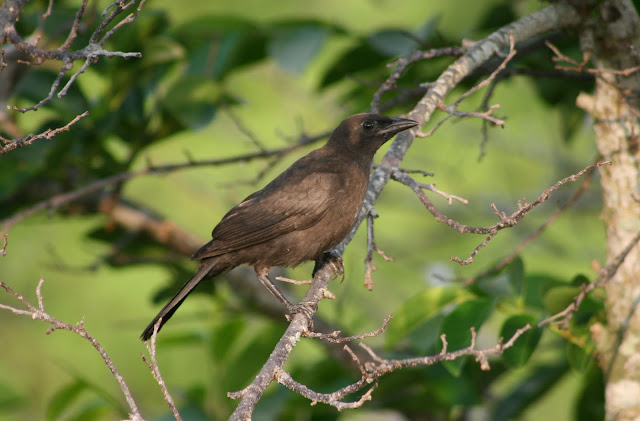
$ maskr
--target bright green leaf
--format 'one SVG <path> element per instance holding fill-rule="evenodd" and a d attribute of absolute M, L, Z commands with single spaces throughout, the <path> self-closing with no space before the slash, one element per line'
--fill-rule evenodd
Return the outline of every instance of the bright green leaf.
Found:
<path fill-rule="evenodd" d="M 545 308 L 549 314 L 556 314 L 562 311 L 571 304 L 580 291 L 578 287 L 565 285 L 563 286 L 558 286 L 550 288 L 544 295 L 543 300 Z"/>

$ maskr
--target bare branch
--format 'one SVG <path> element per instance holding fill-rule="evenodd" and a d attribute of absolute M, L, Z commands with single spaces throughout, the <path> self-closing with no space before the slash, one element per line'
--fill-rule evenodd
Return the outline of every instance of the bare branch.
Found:
<path fill-rule="evenodd" d="M 329 342 L 335 343 L 339 343 L 350 342 L 355 340 L 359 340 L 370 337 L 374 337 L 378 336 L 384 332 L 389 322 L 392 318 L 392 315 L 389 315 L 383 322 L 382 326 L 378 330 L 362 334 L 345 337 L 340 337 L 341 331 L 335 331 L 328 334 L 310 331 L 307 332 L 303 335 L 309 338 L 316 338 L 323 339 Z"/>
<path fill-rule="evenodd" d="M 1 249 L 0 247 L 0 256 L 5 257 L 6 255 L 6 248 L 8 244 L 8 234 L 4 234 L 3 239 L 3 245 Z"/>
<path fill-rule="evenodd" d="M 13 296 L 23 304 L 26 310 L 24 310 L 8 305 L 0 304 L 0 309 L 8 310 L 15 314 L 23 315 L 27 315 L 36 320 L 41 320 L 52 325 L 47 331 L 47 335 L 57 330 L 68 330 L 89 341 L 98 352 L 118 383 L 122 392 L 124 395 L 130 410 L 129 416 L 131 421 L 142 421 L 143 419 L 139 411 L 131 393 L 126 383 L 102 345 L 92 336 L 88 332 L 85 328 L 83 319 L 75 326 L 61 321 L 49 315 L 44 309 L 43 298 L 41 290 L 45 279 L 41 276 L 36 292 L 39 308 L 34 306 L 20 294 L 11 289 L 8 285 L 0 281 L 0 287 Z"/>
<path fill-rule="evenodd" d="M 148 350 L 151 361 L 148 361 L 144 355 L 141 355 L 142 359 L 149 368 L 154 378 L 160 387 L 165 400 L 177 421 L 182 421 L 182 419 L 163 379 L 159 367 L 156 356 L 156 344 L 158 329 L 162 322 L 161 317 L 154 326 L 153 333 L 149 341 L 145 341 L 145 346 Z"/>
<path fill-rule="evenodd" d="M 573 316 L 586 296 L 596 288 L 604 286 L 616 273 L 619 267 L 623 264 L 626 257 L 640 241 L 640 232 L 638 232 L 622 251 L 609 263 L 601 270 L 599 275 L 595 280 L 588 284 L 581 285 L 581 292 L 576 296 L 571 304 L 562 311 L 538 323 L 539 327 L 552 324 L 557 325 L 561 324 L 564 329 L 568 329 L 570 320 Z"/>
<path fill-rule="evenodd" d="M 456 108 L 461 102 L 472 94 L 491 83 L 501 71 L 505 69 L 506 65 L 511 61 L 516 54 L 515 45 L 515 38 L 513 33 L 509 33 L 508 37 L 509 39 L 509 53 L 498 67 L 492 72 L 490 76 L 479 83 L 470 89 L 458 98 L 453 104 L 453 108 Z"/>
<path fill-rule="evenodd" d="M 0 8 L 0 43 L 9 42 L 18 52 L 27 54 L 33 58 L 33 64 L 40 64 L 47 60 L 56 60 L 61 62 L 60 69 L 56 78 L 50 86 L 49 94 L 33 106 L 22 108 L 15 106 L 9 106 L 8 108 L 22 113 L 37 110 L 50 102 L 56 94 L 60 97 L 64 96 L 79 76 L 92 64 L 97 62 L 100 57 L 120 57 L 124 58 L 141 57 L 141 52 L 132 53 L 114 52 L 103 49 L 104 42 L 116 31 L 125 24 L 133 21 L 137 16 L 145 0 L 132 0 L 126 4 L 120 0 L 110 15 L 104 19 L 93 34 L 90 41 L 84 48 L 73 51 L 69 51 L 73 42 L 77 37 L 79 27 L 84 16 L 88 0 L 82 0 L 77 11 L 66 39 L 58 49 L 42 49 L 37 46 L 38 41 L 42 34 L 41 29 L 36 31 L 35 35 L 26 40 L 18 34 L 16 26 L 24 7 L 27 2 L 23 0 L 7 0 Z M 0 149 L 0 155 L 9 152 L 17 148 L 32 144 L 35 140 L 43 138 L 50 139 L 61 131 L 66 130 L 78 120 L 89 113 L 85 112 L 61 128 L 54 130 L 50 129 L 38 135 L 30 135 L 24 138 L 11 140 L 0 138 L 4 144 Z M 101 33 L 122 11 L 139 2 L 137 10 L 119 22 L 106 34 L 100 39 Z M 63 88 L 59 91 L 63 78 L 73 69 L 73 65 L 76 60 L 84 60 L 83 66 L 74 74 L 70 78 Z M 38 27 L 42 27 L 43 23 L 51 13 L 54 0 L 50 0 L 46 11 L 42 16 Z M 6 66 L 3 50 L 1 70 Z"/>
<path fill-rule="evenodd" d="M 10 106 L 7 108 L 24 113 L 28 111 L 33 111 L 37 110 L 44 105 L 50 102 L 57 91 L 62 79 L 67 72 L 73 68 L 73 61 L 64 59 L 61 68 L 56 78 L 52 84 L 48 95 L 35 105 L 29 107 L 21 108 L 14 106 Z"/>
<path fill-rule="evenodd" d="M 492 203 L 492 208 L 500 220 L 498 223 L 488 227 L 473 227 L 462 224 L 449 218 L 438 210 L 435 207 L 422 190 L 423 186 L 418 183 L 407 175 L 400 172 L 392 172 L 393 178 L 410 187 L 416 194 L 430 213 L 435 217 L 436 221 L 444 223 L 461 233 L 488 234 L 484 241 L 478 246 L 474 250 L 467 259 L 463 260 L 457 257 L 452 257 L 449 259 L 462 265 L 466 265 L 472 263 L 475 256 L 481 248 L 485 247 L 488 243 L 497 233 L 500 230 L 514 226 L 530 211 L 547 200 L 552 193 L 568 182 L 574 182 L 586 173 L 598 167 L 605 165 L 610 165 L 610 161 L 603 161 L 588 166 L 579 172 L 563 179 L 544 191 L 537 200 L 531 203 L 519 204 L 519 209 L 510 215 L 500 212 Z"/>
<path fill-rule="evenodd" d="M 427 133 L 418 132 L 417 137 L 429 137 L 443 124 L 449 119 L 454 116 L 465 117 L 478 117 L 504 128 L 505 121 L 491 116 L 492 111 L 501 107 L 498 104 L 491 107 L 483 113 L 471 112 L 460 112 L 456 110 L 460 103 L 474 93 L 484 87 L 490 84 L 497 76 L 516 55 L 515 44 L 515 39 L 512 32 L 509 35 L 509 53 L 498 67 L 491 73 L 489 77 L 481 81 L 458 98 L 451 106 L 447 106 L 442 103 L 437 104 L 437 108 L 448 113 L 448 115 L 436 123 L 436 125 Z"/>
<path fill-rule="evenodd" d="M 372 393 L 377 388 L 378 382 L 374 381 L 370 388 L 356 402 L 342 402 L 340 399 L 361 389 L 370 384 L 362 380 L 357 383 L 332 393 L 328 394 L 316 392 L 304 385 L 294 380 L 288 373 L 281 369 L 278 369 L 275 374 L 276 381 L 293 391 L 311 400 L 311 405 L 315 405 L 319 402 L 333 406 L 339 411 L 346 409 L 355 409 L 360 407 L 367 401 L 371 400 Z"/>
<path fill-rule="evenodd" d="M 544 232 L 546 228 L 556 220 L 562 213 L 576 202 L 588 188 L 595 172 L 591 171 L 587 173 L 583 182 L 573 195 L 563 204 L 557 208 L 555 212 L 543 223 L 517 246 L 505 257 L 496 265 L 469 279 L 465 280 L 465 285 L 471 285 L 478 279 L 487 275 L 498 272 L 507 265 L 531 242 Z"/>
<path fill-rule="evenodd" d="M 73 22 L 72 27 L 65 42 L 61 45 L 59 49 L 63 51 L 67 51 L 71 46 L 71 45 L 76 38 L 79 26 L 85 11 L 88 0 L 83 0 L 77 12 Z M 53 0 L 51 0 L 48 8 L 47 14 L 50 14 L 53 4 Z"/>
<path fill-rule="evenodd" d="M 448 48 L 433 49 L 422 51 L 417 51 L 409 56 L 398 59 L 393 62 L 388 64 L 388 66 L 396 66 L 394 70 L 373 96 L 371 107 L 372 112 L 380 112 L 380 100 L 383 94 L 395 88 L 397 81 L 407 68 L 412 64 L 416 62 L 444 56 L 458 57 L 464 54 L 464 49 L 460 47 L 446 47 Z"/>
<path fill-rule="evenodd" d="M 0 154 L 6 153 L 18 148 L 30 145 L 38 139 L 51 139 L 58 134 L 64 131 L 69 131 L 71 127 L 81 119 L 90 114 L 87 110 L 85 112 L 77 116 L 71 121 L 64 126 L 56 129 L 49 129 L 39 134 L 31 134 L 21 139 L 11 140 L 6 139 L 0 136 L 0 140 L 6 144 L 0 150 Z"/>

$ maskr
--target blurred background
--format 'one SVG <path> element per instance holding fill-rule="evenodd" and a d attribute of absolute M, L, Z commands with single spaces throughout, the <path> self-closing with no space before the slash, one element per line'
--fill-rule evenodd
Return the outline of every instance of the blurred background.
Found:
<path fill-rule="evenodd" d="M 303 2 L 293 1 L 176 2 L 157 0 L 145 4 L 136 20 L 112 35 L 107 47 L 114 51 L 141 51 L 142 59 L 102 59 L 79 78 L 67 96 L 34 113 L 9 113 L 1 134 L 37 132 L 65 124 L 86 109 L 91 113 L 68 132 L 0 157 L 0 221 L 50 197 L 126 171 L 195 160 L 216 160 L 296 145 L 303 137 L 324 134 L 349 115 L 368 111 L 373 95 L 392 69 L 386 64 L 414 50 L 455 45 L 482 38 L 502 26 L 543 6 L 537 1 L 442 2 L 369 0 Z M 362 227 L 345 252 L 345 280 L 330 284 L 337 299 L 320 303 L 319 318 L 351 335 L 377 329 L 388 314 L 395 315 L 385 335 L 365 341 L 387 357 L 429 355 L 440 351 L 439 334 L 458 335 L 457 343 L 468 343 L 470 325 L 479 329 L 479 346 L 491 346 L 519 322 L 537 322 L 565 304 L 581 280 L 594 277 L 593 262 L 604 263 L 603 229 L 598 219 L 600 199 L 596 180 L 580 199 L 500 273 L 483 277 L 470 288 L 461 282 L 493 266 L 540 225 L 576 191 L 582 181 L 564 187 L 512 229 L 504 230 L 478 253 L 473 264 L 463 267 L 449 260 L 453 255 L 465 259 L 485 237 L 461 234 L 434 220 L 410 189 L 391 180 L 376 205 L 375 242 L 394 262 L 375 255 L 374 290 L 363 287 L 367 231 Z M 0 279 L 33 301 L 39 277 L 44 277 L 44 306 L 51 315 L 72 324 L 84 318 L 86 329 L 101 342 L 124 377 L 147 420 L 171 419 L 158 388 L 140 356 L 146 349 L 137 337 L 169 296 L 187 280 L 196 266 L 185 254 L 100 212 L 111 201 L 174 226 L 205 244 L 212 229 L 228 209 L 259 188 L 302 155 L 322 144 L 322 139 L 285 155 L 221 165 L 199 166 L 161 174 L 136 177 L 49 212 L 41 212 L 18 223 L 10 231 L 6 257 L 0 259 Z M 417 419 L 431 420 L 602 419 L 602 382 L 585 326 L 602 315 L 598 297 L 588 304 L 568 336 L 551 329 L 532 333 L 514 356 L 492 359 L 492 371 L 482 372 L 472 359 L 398 372 L 382 379 L 379 389 L 362 409 L 340 413 L 324 405 L 313 405 L 283 387 L 272 385 L 257 408 L 254 419 L 328 420 Z M 590 79 L 536 78 L 516 72 L 500 81 L 488 103 L 502 106 L 495 114 L 506 120 L 504 129 L 490 127 L 484 145 L 481 119 L 450 119 L 432 137 L 415 139 L 402 167 L 434 173 L 433 177 L 415 179 L 469 200 L 468 206 L 428 193 L 440 210 L 463 224 L 488 227 L 497 221 L 490 204 L 510 214 L 524 198 L 533 201 L 548 187 L 592 163 L 596 157 L 589 120 L 574 106 L 577 93 L 593 88 Z M 164 329 L 158 340 L 160 368 L 185 420 L 226 419 L 237 404 L 225 395 L 250 384 L 287 325 L 284 317 L 252 304 L 237 276 L 262 289 L 252 272 L 239 272 L 198 288 Z M 0 420 L 107 420 L 127 417 L 118 386 L 93 347 L 67 331 L 45 335 L 48 325 L 0 311 Z M 331 392 L 360 378 L 355 369 L 318 341 L 303 339 L 285 366 L 296 379 L 321 392 Z M 414 64 L 399 81 L 397 90 L 383 97 L 383 104 L 404 95 L 404 100 L 385 108 L 385 115 L 407 114 L 422 95 L 419 84 L 435 80 L 454 58 L 442 58 Z M 60 63 L 45 63 L 17 75 L 9 103 L 29 107 L 47 95 Z M 63 39 L 80 2 L 55 1 L 43 43 L 53 48 Z M 553 69 L 550 52 L 544 46 L 509 64 L 510 69 Z M 46 8 L 43 1 L 30 3 L 19 24 L 26 35 Z M 549 35 L 565 54 L 580 58 L 576 41 L 569 33 Z M 486 69 L 462 84 L 445 100 L 449 104 L 492 71 Z M 460 105 L 460 111 L 477 111 L 486 91 L 480 91 Z M 86 23 L 90 29 L 108 2 L 90 3 Z M 309 279 L 312 263 L 284 272 L 290 278 Z M 438 111 L 422 131 L 426 132 L 446 115 Z M 74 46 L 84 46 L 91 31 L 84 28 Z M 299 298 L 307 287 L 283 287 Z M 1 303 L 16 301 L 3 293 Z"/>

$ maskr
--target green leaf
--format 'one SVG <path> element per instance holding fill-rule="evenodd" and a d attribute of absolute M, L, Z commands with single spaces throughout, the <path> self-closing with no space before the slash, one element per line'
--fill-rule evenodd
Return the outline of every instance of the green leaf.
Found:
<path fill-rule="evenodd" d="M 163 99 L 163 105 L 167 112 L 184 126 L 194 130 L 201 128 L 208 124 L 214 116 L 217 106 L 218 101 L 221 97 L 222 93 L 218 85 L 210 79 L 200 76 L 188 76 L 180 79 L 171 87 Z"/>
<path fill-rule="evenodd" d="M 543 300 L 544 293 L 554 286 L 566 286 L 566 282 L 561 281 L 561 280 L 545 274 L 527 274 L 523 282 L 523 290 L 522 294 L 524 299 L 525 306 L 532 307 L 539 309 L 543 309 L 545 308 Z"/>
<path fill-rule="evenodd" d="M 441 16 L 437 15 L 431 18 L 430 18 L 414 32 L 415 36 L 424 42 L 425 42 L 433 38 L 439 38 L 438 27 L 441 23 Z"/>
<path fill-rule="evenodd" d="M 582 274 L 578 274 L 571 280 L 570 284 L 574 286 L 579 287 L 583 285 L 587 285 L 592 282 L 591 281 L 588 277 Z"/>
<path fill-rule="evenodd" d="M 88 389 L 88 385 L 84 382 L 80 380 L 77 380 L 67 385 L 55 393 L 51 400 L 46 413 L 46 418 L 49 420 L 57 420 L 61 418 L 62 413 L 76 401 L 82 392 Z"/>
<path fill-rule="evenodd" d="M 601 369 L 595 364 L 585 375 L 582 381 L 583 388 L 575 404 L 575 416 L 576 421 L 605 421 L 605 390 L 604 381 Z"/>
<path fill-rule="evenodd" d="M 258 29 L 256 23 L 241 16 L 221 15 L 199 15 L 176 26 L 174 32 L 177 38 L 188 44 L 193 45 L 198 44 L 204 40 L 209 40 L 213 38 L 219 37 L 220 33 L 241 32 L 247 32 Z"/>
<path fill-rule="evenodd" d="M 158 36 L 145 43 L 144 49 L 142 52 L 144 59 L 143 64 L 146 66 L 157 66 L 166 63 L 170 63 L 184 59 L 186 52 L 183 46 L 171 38 L 164 36 Z"/>
<path fill-rule="evenodd" d="M 470 346 L 471 342 L 471 330 L 472 326 L 477 332 L 488 316 L 493 306 L 493 301 L 489 299 L 485 298 L 483 299 L 471 299 L 463 302 L 456 307 L 445 319 L 442 324 L 441 334 L 445 334 L 448 345 L 447 352 L 458 350 Z M 458 376 L 460 373 L 466 358 L 460 358 L 453 361 L 446 361 L 442 363 L 454 376 Z"/>
<path fill-rule="evenodd" d="M 567 356 L 572 368 L 581 373 L 585 373 L 594 366 L 595 360 L 595 348 L 593 344 L 589 342 L 583 347 L 579 346 L 572 342 L 567 343 Z M 585 340 L 590 341 L 586 337 Z"/>
<path fill-rule="evenodd" d="M 524 266 L 522 259 L 517 256 L 507 267 L 499 272 L 481 277 L 473 284 L 476 291 L 480 291 L 493 297 L 509 297 L 520 296 L 523 292 Z"/>
<path fill-rule="evenodd" d="M 543 301 L 545 308 L 549 314 L 556 314 L 564 310 L 572 303 L 574 299 L 580 292 L 578 287 L 565 285 L 563 286 L 558 286 L 550 288 L 544 295 Z"/>
<path fill-rule="evenodd" d="M 512 284 L 509 281 L 509 274 L 505 271 L 501 271 L 500 273 L 487 275 L 481 277 L 477 279 L 473 286 L 475 292 L 483 295 L 487 295 L 495 297 L 507 297 L 512 296 L 514 292 Z"/>
<path fill-rule="evenodd" d="M 536 348 L 542 333 L 542 332 L 537 326 L 537 320 L 534 316 L 527 314 L 510 316 L 503 324 L 499 335 L 506 341 L 513 336 L 517 330 L 528 324 L 531 326 L 531 329 L 522 334 L 516 341 L 513 346 L 505 350 L 502 355 L 506 363 L 513 368 L 521 367 L 526 363 Z"/>
<path fill-rule="evenodd" d="M 317 53 L 323 45 L 329 32 L 327 28 L 316 26 L 301 26 L 295 27 L 278 29 L 272 39 L 268 43 L 267 50 L 270 56 L 283 68 L 295 74 L 301 74 L 309 62 Z"/>
<path fill-rule="evenodd" d="M 354 75 L 359 72 L 374 69 L 385 64 L 388 60 L 388 57 L 380 53 L 368 45 L 359 45 L 347 51 L 339 57 L 331 64 L 320 85 L 322 89 L 334 83 L 344 80 L 345 77 Z"/>
<path fill-rule="evenodd" d="M 515 295 L 520 295 L 523 291 L 523 283 L 525 271 L 524 270 L 524 263 L 520 256 L 516 256 L 511 263 L 507 267 L 508 280 L 513 289 Z"/>
<path fill-rule="evenodd" d="M 540 398 L 545 396 L 549 390 L 563 378 L 568 371 L 569 366 L 566 360 L 545 365 L 540 365 L 531 367 L 530 374 L 526 377 L 505 396 L 504 396 L 494 405 L 492 414 L 489 419 L 492 421 L 501 421 L 515 419 L 526 409 Z"/>
<path fill-rule="evenodd" d="M 459 297 L 460 291 L 457 287 L 449 287 L 431 288 L 424 290 L 410 298 L 393 314 L 393 319 L 387 329 L 385 346 L 390 347 L 406 336 L 417 327 L 432 317 Z"/>
<path fill-rule="evenodd" d="M 421 354 L 427 354 L 434 350 L 436 346 L 440 341 L 439 333 L 443 322 L 446 316 L 440 312 L 419 325 L 409 333 L 408 338 L 415 351 Z"/>
<path fill-rule="evenodd" d="M 388 57 L 399 56 L 403 56 L 408 54 L 420 46 L 413 37 L 412 34 L 406 31 L 393 29 L 388 29 L 379 31 L 371 35 L 367 39 L 368 43 L 379 53 Z"/>

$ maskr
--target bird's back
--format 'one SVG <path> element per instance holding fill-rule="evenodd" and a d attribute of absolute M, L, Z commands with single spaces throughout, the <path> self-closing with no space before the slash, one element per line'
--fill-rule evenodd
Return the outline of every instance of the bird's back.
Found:
<path fill-rule="evenodd" d="M 368 184 L 368 170 L 356 165 L 348 157 L 325 146 L 312 152 L 300 159 L 261 190 L 257 191 L 227 213 L 212 232 L 212 240 L 194 254 L 193 259 L 200 259 L 232 254 L 234 265 L 245 263 L 253 265 L 263 262 L 269 266 L 294 266 L 306 260 L 312 260 L 341 241 L 354 224 Z"/>

